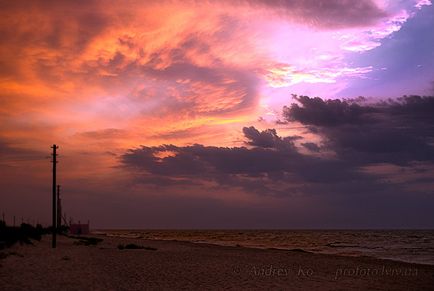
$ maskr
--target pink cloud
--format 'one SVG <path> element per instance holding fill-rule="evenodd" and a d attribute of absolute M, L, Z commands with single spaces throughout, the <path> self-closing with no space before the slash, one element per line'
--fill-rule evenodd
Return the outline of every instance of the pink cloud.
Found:
<path fill-rule="evenodd" d="M 94 2 L 77 6 L 61 1 L 49 6 L 41 2 L 27 3 L 18 1 L 5 5 L 1 21 L 3 45 L 0 49 L 3 58 L 0 84 L 2 91 L 2 124 L 20 124 L 24 113 L 31 124 L 54 124 L 57 129 L 49 134 L 65 137 L 81 132 L 95 131 L 113 128 L 131 131 L 124 143 L 154 142 L 153 138 L 161 133 L 179 131 L 221 124 L 223 130 L 232 130 L 229 120 L 236 124 L 242 120 L 256 120 L 262 109 L 277 110 L 274 106 L 288 99 L 279 89 L 298 93 L 319 92 L 324 96 L 336 94 L 347 86 L 348 80 L 364 78 L 376 68 L 372 66 L 354 67 L 347 57 L 380 47 L 382 40 L 400 29 L 413 13 L 407 6 L 388 1 L 319 1 L 288 0 L 284 1 L 234 1 L 210 2 L 176 1 L 150 2 L 145 5 L 138 3 L 122 6 L 109 2 Z M 22 138 L 33 134 L 29 126 L 22 126 L 14 133 Z M 143 131 L 143 124 L 152 123 L 152 128 L 140 135 L 134 132 Z M 428 1 L 418 1 L 416 8 L 428 5 Z M 41 132 L 34 132 L 35 136 L 47 136 Z M 204 135 L 204 130 L 190 131 Z M 0 130 L 6 132 L 5 125 Z"/>
<path fill-rule="evenodd" d="M 416 8 L 420 9 L 424 6 L 428 6 L 432 5 L 431 1 L 429 0 L 417 0 L 417 3 L 415 5 Z"/>

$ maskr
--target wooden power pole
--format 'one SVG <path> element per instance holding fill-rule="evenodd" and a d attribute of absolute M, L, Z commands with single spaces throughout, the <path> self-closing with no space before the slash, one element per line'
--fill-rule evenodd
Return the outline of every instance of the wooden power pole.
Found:
<path fill-rule="evenodd" d="M 56 248 L 56 240 L 57 226 L 56 228 L 57 222 L 57 210 L 56 212 L 57 204 L 57 200 L 56 185 L 57 187 L 56 180 L 56 173 L 57 155 L 56 150 L 59 148 L 54 143 L 52 147 L 53 150 L 52 157 L 52 161 L 53 165 L 52 168 L 53 174 L 52 172 L 53 177 L 52 186 L 52 248 Z"/>

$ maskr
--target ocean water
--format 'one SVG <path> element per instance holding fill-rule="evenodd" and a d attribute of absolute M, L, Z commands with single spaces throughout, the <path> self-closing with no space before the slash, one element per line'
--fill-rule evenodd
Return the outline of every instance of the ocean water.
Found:
<path fill-rule="evenodd" d="M 103 230 L 96 233 L 113 236 L 148 239 L 187 241 L 197 243 L 208 243 L 229 246 L 239 246 L 259 248 L 297 249 L 315 253 L 334 254 L 349 256 L 365 256 L 409 262 L 434 265 L 434 230 Z"/>

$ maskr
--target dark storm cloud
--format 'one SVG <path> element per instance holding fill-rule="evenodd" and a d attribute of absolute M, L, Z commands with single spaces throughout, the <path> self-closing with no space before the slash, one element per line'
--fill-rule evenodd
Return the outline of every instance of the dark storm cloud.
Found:
<path fill-rule="evenodd" d="M 312 98 L 305 96 L 294 96 L 295 100 L 299 102 L 301 106 L 295 103 L 288 107 L 285 106 L 283 110 L 283 114 L 287 121 L 298 121 L 304 124 L 320 126 L 335 126 L 347 124 L 355 124 L 363 121 L 370 117 L 367 114 L 375 112 L 374 108 L 367 106 L 362 106 L 357 103 L 356 100 L 342 101 L 338 99 L 334 100 L 324 100 L 318 97 Z"/>
<path fill-rule="evenodd" d="M 288 107 L 284 107 L 283 114 L 286 120 L 291 121 L 298 121 L 306 125 L 311 125 L 325 127 L 364 124 L 373 122 L 378 124 L 384 121 L 388 122 L 392 125 L 403 121 L 419 122 L 434 121 L 434 96 L 405 96 L 395 100 L 391 99 L 371 104 L 363 104 L 364 98 L 344 100 L 324 100 L 318 97 L 313 98 L 306 96 L 295 96 L 295 100 L 301 105 L 295 103 Z"/>
<path fill-rule="evenodd" d="M 362 100 L 339 101 L 335 100 L 324 101 L 318 98 L 301 97 L 297 99 L 301 105 L 293 105 L 283 111 L 287 120 L 303 122 L 313 132 L 323 137 L 321 148 L 316 143 L 306 142 L 300 144 L 311 152 L 329 151 L 336 153 L 335 157 L 305 155 L 300 153 L 293 141 L 301 137 L 280 137 L 275 129 L 260 131 L 253 127 L 243 127 L 243 133 L 250 148 L 242 147 L 215 147 L 196 144 L 191 146 L 180 147 L 172 145 L 164 145 L 156 147 L 143 147 L 130 150 L 121 157 L 122 164 L 138 175 L 137 181 L 162 186 L 180 183 L 185 185 L 189 183 L 204 186 L 214 183 L 218 188 L 231 187 L 240 188 L 249 193 L 281 196 L 304 193 L 320 193 L 324 194 L 349 193 L 357 196 L 365 191 L 387 193 L 399 190 L 399 183 L 393 184 L 384 180 L 384 176 L 361 170 L 366 167 L 382 164 L 395 164 L 411 168 L 415 162 L 432 163 L 434 159 L 434 150 L 432 144 L 434 140 L 432 117 L 434 113 L 433 97 L 424 97 L 413 96 L 364 106 Z M 160 156 L 161 152 L 170 154 Z"/>
<path fill-rule="evenodd" d="M 323 159 L 316 157 L 300 154 L 296 149 L 293 143 L 294 137 L 280 138 L 272 128 L 261 132 L 253 127 L 247 127 L 243 129 L 248 144 L 254 148 L 238 147 L 217 147 L 198 145 L 180 147 L 172 145 L 166 145 L 155 147 L 143 147 L 130 150 L 122 156 L 121 161 L 127 167 L 140 173 L 136 181 L 164 186 L 174 184 L 179 180 L 185 183 L 189 180 L 193 183 L 198 183 L 204 186 L 208 182 L 216 183 L 220 187 L 236 187 L 241 188 L 250 193 L 255 193 L 265 195 L 288 195 L 300 192 L 303 185 L 298 186 L 294 183 L 324 183 L 344 181 L 371 179 L 368 175 L 360 173 L 353 165 L 344 161 Z M 171 153 L 164 157 L 159 157 L 159 153 Z M 167 183 L 159 183 L 168 179 Z M 276 183 L 284 184 L 276 186 Z"/>
<path fill-rule="evenodd" d="M 275 149 L 291 151 L 296 152 L 294 141 L 303 138 L 300 136 L 289 136 L 283 138 L 277 135 L 277 131 L 274 129 L 267 129 L 263 131 L 258 131 L 255 127 L 251 126 L 251 127 L 243 127 L 243 133 L 246 139 L 247 139 L 246 144 L 256 147 L 263 148 L 275 148 Z"/>
<path fill-rule="evenodd" d="M 248 149 L 244 147 L 231 148 L 207 146 L 197 144 L 192 146 L 180 147 L 172 145 L 165 145 L 157 147 L 144 147 L 137 149 L 131 150 L 123 156 L 123 162 L 128 165 L 136 168 L 141 169 L 153 174 L 168 176 L 180 175 L 181 176 L 200 175 L 205 178 L 212 177 L 208 174 L 232 174 L 257 175 L 264 173 L 284 170 L 287 161 L 279 158 L 284 154 L 288 158 L 291 153 L 282 153 L 270 150 L 260 148 Z M 175 155 L 162 158 L 155 157 L 160 152 L 165 152 L 168 151 L 173 152 Z"/>
<path fill-rule="evenodd" d="M 358 104 L 356 100 L 345 101 L 335 100 L 323 100 L 319 98 L 310 98 L 306 96 L 296 98 L 300 105 L 294 104 L 284 109 L 284 116 L 289 121 L 297 121 L 309 127 L 311 131 L 324 137 L 328 148 L 335 151 L 342 159 L 363 162 L 404 164 L 414 161 L 434 161 L 434 149 L 432 145 L 434 138 L 434 97 L 410 96 L 369 105 Z"/>
<path fill-rule="evenodd" d="M 399 117 L 405 121 L 414 122 L 414 123 L 419 122 L 425 124 L 430 122 L 434 122 L 434 96 L 405 96 L 396 100 L 398 101 L 390 100 L 387 102 L 379 103 L 380 106 L 383 106 L 382 110 L 386 113 L 390 113 L 394 117 Z"/>
<path fill-rule="evenodd" d="M 310 151 L 314 152 L 318 152 L 320 151 L 320 147 L 316 144 L 311 142 L 305 142 L 307 143 L 302 143 L 301 145 Z"/>

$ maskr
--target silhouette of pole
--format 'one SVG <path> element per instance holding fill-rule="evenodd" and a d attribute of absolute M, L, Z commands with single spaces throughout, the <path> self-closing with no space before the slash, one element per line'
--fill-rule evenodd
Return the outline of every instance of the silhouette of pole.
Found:
<path fill-rule="evenodd" d="M 52 161 L 53 165 L 52 168 L 53 172 L 52 197 L 52 244 L 52 248 L 56 248 L 56 240 L 57 226 L 56 228 L 57 220 L 57 213 L 56 209 L 57 204 L 56 185 L 57 187 L 56 180 L 56 173 L 57 155 L 56 150 L 59 148 L 54 143 L 52 147 L 53 151 L 52 155 L 53 157 Z"/>

